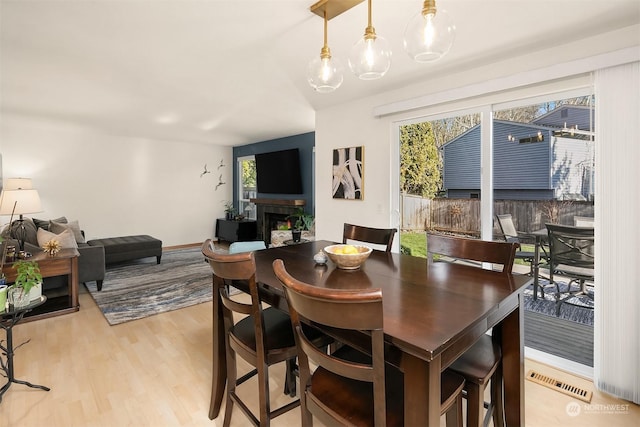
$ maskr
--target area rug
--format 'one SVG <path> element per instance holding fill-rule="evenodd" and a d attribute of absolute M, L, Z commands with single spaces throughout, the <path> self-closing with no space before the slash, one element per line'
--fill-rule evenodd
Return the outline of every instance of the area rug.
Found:
<path fill-rule="evenodd" d="M 534 312 L 550 316 L 583 324 L 584 325 L 593 326 L 594 316 L 593 303 L 593 299 L 586 296 L 573 297 L 561 304 L 559 317 L 556 314 L 556 305 L 555 298 L 556 286 L 545 279 L 540 279 L 540 284 L 544 290 L 544 298 L 541 298 L 539 294 L 537 300 L 533 300 L 533 284 L 524 290 L 524 295 L 525 309 Z M 559 281 L 560 291 L 567 291 L 567 281 Z M 593 296 L 594 290 L 592 286 L 587 286 L 587 291 Z M 577 285 L 573 284 L 572 290 L 577 289 Z"/>
<path fill-rule="evenodd" d="M 110 325 L 115 325 L 149 316 L 190 306 L 212 300 L 212 273 L 199 248 L 163 251 L 161 264 L 157 264 L 155 257 L 107 267 L 106 275 L 102 290 L 97 292 L 96 282 L 87 282 L 87 288 Z"/>

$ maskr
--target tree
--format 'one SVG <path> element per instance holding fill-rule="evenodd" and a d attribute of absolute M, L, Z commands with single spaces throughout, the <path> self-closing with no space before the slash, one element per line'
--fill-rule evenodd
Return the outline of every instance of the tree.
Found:
<path fill-rule="evenodd" d="M 242 161 L 242 181 L 245 188 L 249 187 L 250 188 L 256 188 L 256 173 L 255 160 L 249 161 Z"/>
<path fill-rule="evenodd" d="M 416 124 L 402 126 L 400 130 L 400 183 L 402 192 L 432 198 L 437 194 L 441 186 L 441 161 L 430 121 Z"/>

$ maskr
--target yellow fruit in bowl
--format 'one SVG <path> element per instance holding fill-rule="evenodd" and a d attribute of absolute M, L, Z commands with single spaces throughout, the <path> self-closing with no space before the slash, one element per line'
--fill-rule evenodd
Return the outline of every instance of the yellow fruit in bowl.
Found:
<path fill-rule="evenodd" d="M 342 253 L 347 254 L 355 254 L 359 253 L 358 249 L 354 246 L 351 245 L 347 245 L 343 247 L 342 252 Z"/>

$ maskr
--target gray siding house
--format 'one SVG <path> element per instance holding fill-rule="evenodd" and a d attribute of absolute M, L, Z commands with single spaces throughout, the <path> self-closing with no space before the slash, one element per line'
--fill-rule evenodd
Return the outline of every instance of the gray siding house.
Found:
<path fill-rule="evenodd" d="M 577 126 L 583 131 L 589 128 L 590 109 L 573 106 L 563 106 L 537 119 L 532 123 L 522 123 L 494 120 L 494 198 L 498 200 L 549 200 L 554 199 L 591 200 L 593 193 L 593 147 L 591 136 L 563 131 Z M 443 188 L 448 198 L 480 198 L 480 124 L 443 145 Z"/>

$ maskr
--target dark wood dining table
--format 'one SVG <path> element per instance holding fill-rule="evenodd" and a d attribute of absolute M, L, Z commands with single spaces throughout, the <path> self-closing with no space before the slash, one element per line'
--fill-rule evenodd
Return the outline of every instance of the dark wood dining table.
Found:
<path fill-rule="evenodd" d="M 406 426 L 438 426 L 440 422 L 440 373 L 491 328 L 500 328 L 503 361 L 506 422 L 508 426 L 524 426 L 524 355 L 522 291 L 533 279 L 525 275 L 505 274 L 465 265 L 442 262 L 429 265 L 425 259 L 401 254 L 373 251 L 360 269 L 352 271 L 340 270 L 330 261 L 324 266 L 316 265 L 312 256 L 325 247 L 335 242 L 315 241 L 298 245 L 272 248 L 255 252 L 257 275 L 265 300 L 286 311 L 286 302 L 282 288 L 272 269 L 272 261 L 281 258 L 290 274 L 300 280 L 317 286 L 335 288 L 381 288 L 383 296 L 384 328 L 385 340 L 390 346 L 390 354 L 397 354 L 395 361 L 404 374 L 405 422 Z M 226 381 L 226 368 L 221 309 L 217 289 L 224 284 L 214 278 L 213 379 L 210 412 L 210 419 L 218 417 Z"/>

